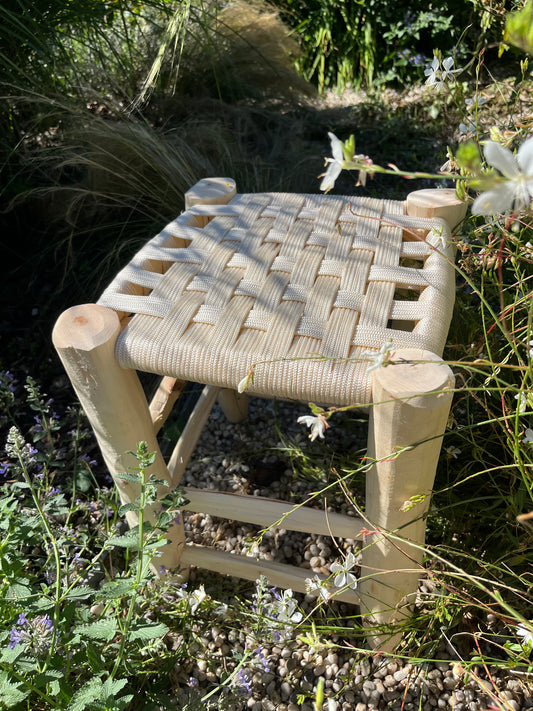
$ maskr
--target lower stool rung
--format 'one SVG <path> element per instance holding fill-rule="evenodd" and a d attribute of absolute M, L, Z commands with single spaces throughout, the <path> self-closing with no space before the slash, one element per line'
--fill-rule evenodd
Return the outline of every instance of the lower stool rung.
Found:
<path fill-rule="evenodd" d="M 230 553 L 194 544 L 186 544 L 180 562 L 183 567 L 194 566 L 222 574 L 238 577 L 252 581 L 256 581 L 261 575 L 265 576 L 271 584 L 284 589 L 291 589 L 297 592 L 306 593 L 306 579 L 316 577 L 325 580 L 325 576 L 318 574 L 313 571 L 286 564 Z M 359 598 L 353 589 L 345 589 L 335 593 L 334 599 L 352 604 L 359 604 Z"/>

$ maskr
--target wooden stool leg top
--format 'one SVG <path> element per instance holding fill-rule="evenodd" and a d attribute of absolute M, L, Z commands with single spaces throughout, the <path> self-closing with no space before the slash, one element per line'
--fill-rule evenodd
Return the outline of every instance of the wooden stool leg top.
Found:
<path fill-rule="evenodd" d="M 407 196 L 406 203 L 406 212 L 409 216 L 416 217 L 430 218 L 439 217 L 445 219 L 452 231 L 464 218 L 467 211 L 467 206 L 466 202 L 459 200 L 456 195 L 455 189 L 421 189 L 423 190 L 413 191 Z"/>

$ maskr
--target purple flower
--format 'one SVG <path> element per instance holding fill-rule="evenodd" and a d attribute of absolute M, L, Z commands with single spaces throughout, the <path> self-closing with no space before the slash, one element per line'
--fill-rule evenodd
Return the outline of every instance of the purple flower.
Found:
<path fill-rule="evenodd" d="M 241 668 L 238 672 L 237 677 L 238 683 L 242 691 L 248 695 L 252 695 L 252 685 L 250 676 L 248 672 Z"/>
<path fill-rule="evenodd" d="M 16 628 L 12 628 L 10 632 L 10 641 L 8 645 L 8 649 L 13 649 L 24 640 L 24 636 L 25 636 L 23 631 Z"/>
<path fill-rule="evenodd" d="M 264 672 L 267 673 L 271 670 L 270 669 L 268 661 L 264 655 L 263 652 L 264 651 L 262 646 L 261 645 L 257 648 L 256 652 L 258 659 L 258 660 L 261 665 Z"/>
<path fill-rule="evenodd" d="M 191 676 L 189 678 L 188 684 L 190 687 L 194 687 L 198 686 L 198 681 L 195 677 Z"/>
<path fill-rule="evenodd" d="M 7 475 L 9 471 L 10 465 L 7 463 L 1 463 L 0 466 L 0 476 L 4 477 L 4 479 Z"/>
<path fill-rule="evenodd" d="M 408 10 L 405 15 L 404 18 L 404 24 L 408 26 L 409 27 L 411 27 L 416 19 L 416 14 L 410 10 Z"/>
<path fill-rule="evenodd" d="M 90 459 L 89 455 L 85 454 L 82 454 L 80 457 L 81 459 L 91 466 L 97 466 L 97 461 L 93 459 Z"/>
<path fill-rule="evenodd" d="M 46 655 L 50 646 L 53 628 L 53 623 L 48 615 L 40 615 L 28 620 L 24 613 L 20 613 L 17 622 L 17 626 L 11 629 L 10 634 L 10 641 L 7 648 L 13 649 L 21 643 L 30 645 L 36 657 L 42 657 Z"/>
<path fill-rule="evenodd" d="M 9 371 L 5 371 L 3 374 L 4 379 L 8 381 L 4 383 L 7 387 L 9 391 L 13 394 L 16 392 L 16 387 L 14 384 L 14 378 L 13 374 Z"/>
<path fill-rule="evenodd" d="M 57 495 L 61 493 L 61 489 L 58 487 L 52 487 L 49 493 L 52 495 Z"/>

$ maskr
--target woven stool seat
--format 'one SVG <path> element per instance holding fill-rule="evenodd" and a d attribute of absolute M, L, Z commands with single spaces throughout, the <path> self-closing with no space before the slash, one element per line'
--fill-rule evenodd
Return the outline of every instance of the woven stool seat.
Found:
<path fill-rule="evenodd" d="M 441 356 L 450 322 L 454 298 L 454 268 L 449 226 L 442 218 L 426 219 L 404 215 L 406 203 L 375 199 L 314 195 L 267 193 L 235 196 L 228 204 L 192 206 L 146 244 L 103 294 L 97 303 L 133 315 L 117 341 L 116 356 L 121 366 L 233 389 L 256 364 L 247 392 L 273 397 L 340 405 L 371 403 L 371 375 L 368 371 L 368 355 L 390 341 L 395 348 L 421 348 Z"/>
<path fill-rule="evenodd" d="M 123 504 L 135 503 L 141 489 L 122 475 L 133 463 L 129 454 L 143 440 L 154 455 L 154 472 L 172 488 L 177 487 L 217 398 L 229 422 L 239 422 L 246 414 L 247 394 L 336 407 L 351 406 L 368 407 L 369 417 L 365 508 L 354 516 L 328 511 L 316 501 L 293 502 L 186 486 L 187 510 L 257 525 L 362 541 L 359 581 L 334 591 L 337 598 L 357 605 L 369 629 L 369 643 L 390 651 L 399 639 L 392 625 L 405 618 L 416 593 L 422 566 L 426 516 L 454 387 L 453 371 L 441 359 L 454 304 L 454 250 L 450 233 L 464 215 L 465 207 L 450 190 L 415 191 L 404 202 L 355 197 L 276 193 L 238 194 L 233 180 L 218 178 L 200 181 L 185 196 L 186 210 L 147 243 L 117 275 L 96 304 L 75 305 L 60 315 L 53 332 L 53 342 L 89 419 Z M 190 565 L 253 580 L 265 574 L 273 585 L 305 592 L 312 571 L 280 562 L 238 555 L 187 541 L 182 516 L 174 518 L 153 568 L 156 575 L 162 566 L 185 579 Z M 168 460 L 163 458 L 156 436 L 188 380 L 205 386 Z M 136 370 L 163 376 L 149 404 Z M 156 526 L 162 503 L 158 500 L 147 505 L 144 518 Z M 303 417 L 323 429 L 326 414 Z M 130 526 L 139 523 L 134 507 L 126 507 Z M 313 576 L 333 588 L 322 572 Z M 387 353 L 387 367 L 379 367 Z M 161 486 L 160 499 L 169 492 Z"/>

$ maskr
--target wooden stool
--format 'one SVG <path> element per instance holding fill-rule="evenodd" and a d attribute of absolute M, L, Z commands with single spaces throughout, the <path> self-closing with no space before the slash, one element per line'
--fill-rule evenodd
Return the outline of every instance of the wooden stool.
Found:
<path fill-rule="evenodd" d="M 132 460 L 125 453 L 144 440 L 157 455 L 153 471 L 177 486 L 216 398 L 230 421 L 237 422 L 246 415 L 246 396 L 236 392 L 239 383 L 253 370 L 246 392 L 257 396 L 339 406 L 371 406 L 367 453 L 373 464 L 368 473 L 364 520 L 269 499 L 187 488 L 188 509 L 268 527 L 283 518 L 282 528 L 364 540 L 360 580 L 357 590 L 343 589 L 338 599 L 359 604 L 369 626 L 397 621 L 406 615 L 415 597 L 422 564 L 426 514 L 454 387 L 453 373 L 440 359 L 452 315 L 455 288 L 454 249 L 450 241 L 451 231 L 464 216 L 465 207 L 450 190 L 424 190 L 411 193 L 405 202 L 352 197 L 269 193 L 237 194 L 233 180 L 218 178 L 199 181 L 186 195 L 186 211 L 150 240 L 116 277 L 97 303 L 73 307 L 60 315 L 53 332 L 54 344 L 90 421 L 112 476 L 126 471 Z M 157 565 L 185 571 L 191 565 L 253 580 L 263 574 L 277 586 L 303 592 L 310 570 L 223 552 L 185 542 L 183 522 L 173 524 Z M 206 385 L 169 461 L 164 462 L 155 437 L 187 380 Z M 155 398 L 148 405 L 135 370 L 163 375 Z M 369 355 L 390 342 L 392 364 L 369 370 Z M 132 483 L 116 478 L 122 503 L 133 501 L 138 494 Z M 370 642 L 390 648 L 397 639 L 376 634 Z M 403 504 L 419 494 L 424 499 L 409 509 Z"/>

